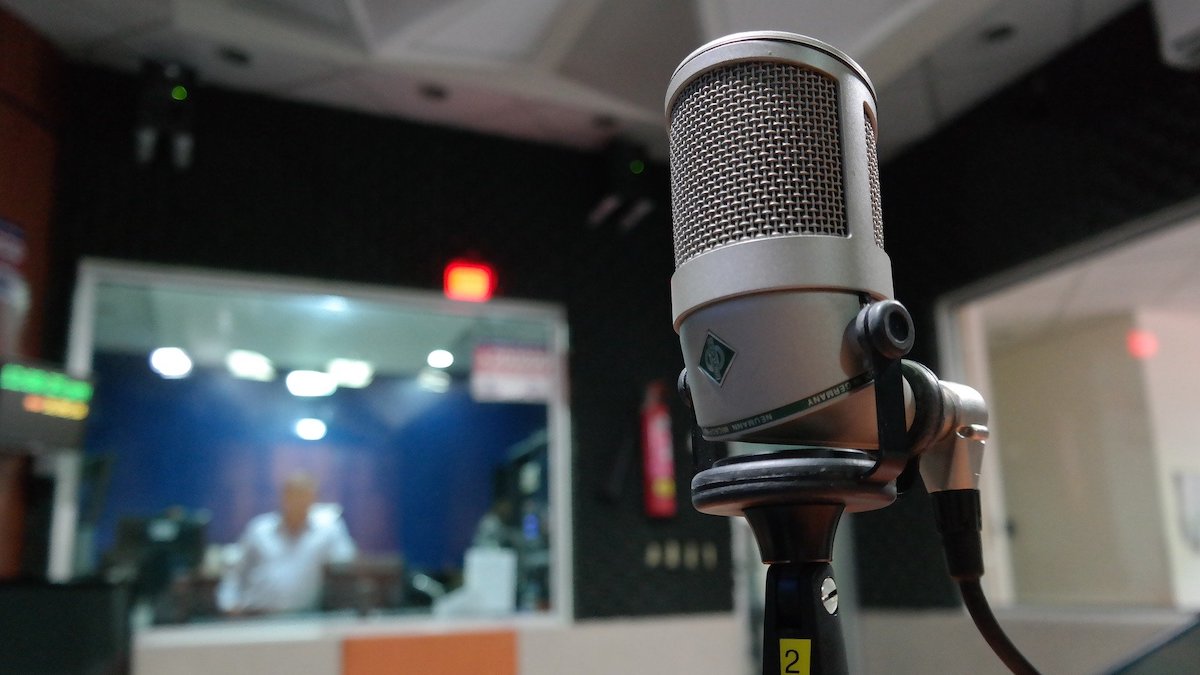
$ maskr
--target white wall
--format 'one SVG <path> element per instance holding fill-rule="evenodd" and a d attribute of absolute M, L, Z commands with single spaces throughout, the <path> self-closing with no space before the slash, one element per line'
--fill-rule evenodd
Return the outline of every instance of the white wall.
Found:
<path fill-rule="evenodd" d="M 1158 337 L 1159 352 L 1142 363 L 1152 424 L 1153 443 L 1157 453 L 1157 476 L 1161 512 L 1160 519 L 1165 537 L 1175 604 L 1180 607 L 1200 609 L 1200 550 L 1189 543 L 1185 536 L 1177 477 L 1186 472 L 1200 477 L 1200 438 L 1197 433 L 1197 419 L 1200 415 L 1200 345 L 1200 315 L 1186 312 L 1142 311 L 1137 314 L 1137 325 Z"/>
<path fill-rule="evenodd" d="M 442 634 L 483 629 L 513 629 L 517 632 L 518 672 L 522 675 L 627 675 L 644 673 L 656 675 L 746 675 L 749 663 L 745 627 L 731 614 L 586 621 L 567 626 L 547 621 L 477 623 L 376 619 L 365 621 L 346 619 L 316 619 L 309 621 L 260 621 L 147 629 L 135 636 L 134 675 L 260 675 L 278 673 L 302 673 L 306 675 L 340 675 L 342 666 L 341 642 L 346 637 L 400 635 Z"/>
<path fill-rule="evenodd" d="M 749 665 L 745 629 L 731 614 L 685 618 L 608 620 L 583 622 L 567 630 L 522 630 L 519 640 L 520 675 L 631 675 L 644 673 L 650 675 L 745 675 Z"/>
<path fill-rule="evenodd" d="M 1011 545 L 1017 602 L 1041 604 L 1111 603 L 1169 606 L 1171 601 L 1166 545 L 1161 526 L 1159 480 L 1141 364 L 1125 351 L 1125 336 L 1134 323 L 1131 315 L 1089 321 L 992 354 L 992 423 L 1000 440 L 1008 514 L 1015 527 Z"/>

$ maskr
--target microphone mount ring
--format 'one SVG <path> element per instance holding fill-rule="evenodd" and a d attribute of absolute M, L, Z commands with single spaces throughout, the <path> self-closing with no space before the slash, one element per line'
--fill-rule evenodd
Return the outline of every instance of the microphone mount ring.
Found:
<path fill-rule="evenodd" d="M 740 455 L 719 460 L 711 467 L 696 474 L 692 481 L 692 499 L 697 509 L 714 515 L 743 516 L 746 509 L 782 505 L 811 504 L 842 504 L 853 512 L 871 510 L 889 505 L 896 495 L 885 486 L 862 481 L 876 464 L 870 453 L 860 450 L 821 448 L 801 448 L 754 455 Z"/>

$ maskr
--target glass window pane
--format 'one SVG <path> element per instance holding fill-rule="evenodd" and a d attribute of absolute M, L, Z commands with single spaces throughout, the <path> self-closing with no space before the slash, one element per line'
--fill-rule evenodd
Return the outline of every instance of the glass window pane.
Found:
<path fill-rule="evenodd" d="M 486 614 L 553 610 L 561 588 L 550 509 L 561 507 L 550 478 L 566 455 L 562 447 L 564 326 L 558 308 L 520 303 L 457 304 L 429 294 L 337 289 L 233 277 L 121 275 L 118 268 L 95 277 L 91 331 L 90 359 L 96 394 L 86 440 L 76 559 L 82 569 L 135 578 L 144 614 L 155 622 L 195 621 L 234 613 L 300 612 Z M 306 516 L 290 519 L 290 499 Z"/>

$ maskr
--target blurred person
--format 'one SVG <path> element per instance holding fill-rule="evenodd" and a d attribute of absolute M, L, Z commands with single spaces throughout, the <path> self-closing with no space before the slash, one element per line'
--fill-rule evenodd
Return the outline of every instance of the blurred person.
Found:
<path fill-rule="evenodd" d="M 296 473 L 287 478 L 282 487 L 279 511 L 258 515 L 249 522 L 239 542 L 241 555 L 223 576 L 217 591 L 217 604 L 222 611 L 234 615 L 308 611 L 317 609 L 320 600 L 325 565 L 354 560 L 356 547 L 348 532 L 339 510 L 331 505 L 317 505 L 318 484 L 310 474 Z"/>

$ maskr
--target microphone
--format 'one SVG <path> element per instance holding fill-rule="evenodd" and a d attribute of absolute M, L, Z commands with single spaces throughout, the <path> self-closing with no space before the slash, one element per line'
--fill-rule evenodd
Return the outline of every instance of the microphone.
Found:
<path fill-rule="evenodd" d="M 673 320 L 685 366 L 679 386 L 694 412 L 698 434 L 707 441 L 741 441 L 762 448 L 697 466 L 692 482 L 692 505 L 709 514 L 746 517 L 768 569 L 763 622 L 763 675 L 790 672 L 846 673 L 847 669 L 831 562 L 833 540 L 841 513 L 882 508 L 895 500 L 897 479 L 919 467 L 932 499 L 951 574 L 959 584 L 968 610 L 993 650 L 1014 672 L 1036 673 L 996 624 L 978 583 L 983 571 L 978 475 L 988 430 L 986 402 L 970 387 L 941 381 L 926 367 L 902 359 L 912 347 L 914 332 L 910 315 L 893 297 L 891 266 L 884 247 L 877 152 L 876 94 L 865 72 L 844 53 L 818 40 L 787 32 L 737 33 L 706 44 L 687 57 L 674 72 L 666 92 L 676 273 L 671 278 Z"/>
<path fill-rule="evenodd" d="M 854 322 L 865 305 L 892 299 L 891 262 L 884 250 L 877 153 L 876 95 L 866 73 L 841 51 L 811 38 L 776 31 L 735 34 L 707 44 L 689 55 L 674 72 L 666 95 L 676 270 L 671 281 L 674 327 L 679 334 L 688 387 L 700 431 L 706 439 L 864 449 L 879 448 L 871 365 Z M 911 320 L 896 302 L 877 307 L 877 319 L 905 353 L 911 345 Z M 911 390 L 904 384 L 907 425 L 911 423 Z"/>

